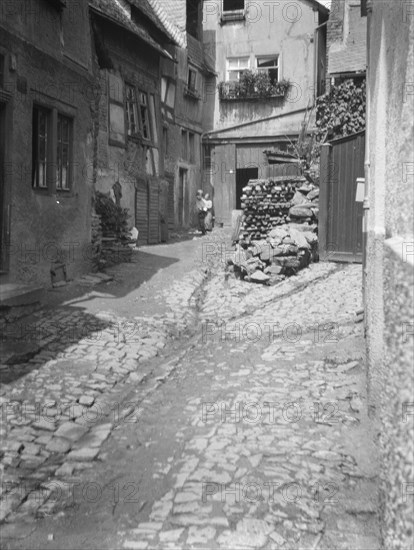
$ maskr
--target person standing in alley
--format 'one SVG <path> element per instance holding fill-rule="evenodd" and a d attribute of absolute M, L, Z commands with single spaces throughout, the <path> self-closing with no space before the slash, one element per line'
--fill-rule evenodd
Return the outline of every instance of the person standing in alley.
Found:
<path fill-rule="evenodd" d="M 206 212 L 205 223 L 204 221 L 206 231 L 211 232 L 213 228 L 213 204 L 208 193 L 207 193 L 204 198 L 205 204 L 207 210 Z"/>
<path fill-rule="evenodd" d="M 203 197 L 203 193 L 201 189 L 197 191 L 196 200 L 196 207 L 198 215 L 198 219 L 199 229 L 203 235 L 207 234 L 206 233 L 205 220 L 207 212 L 206 202 L 205 201 Z"/>

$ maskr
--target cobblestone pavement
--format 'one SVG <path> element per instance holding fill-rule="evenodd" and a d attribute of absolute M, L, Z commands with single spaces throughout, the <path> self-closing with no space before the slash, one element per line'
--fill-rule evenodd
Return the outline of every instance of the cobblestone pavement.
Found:
<path fill-rule="evenodd" d="M 94 315 L 105 346 L 80 341 L 47 359 L 45 348 L 42 367 L 9 384 L 1 395 L 10 412 L 10 400 L 49 402 L 47 420 L 7 415 L 6 450 L 2 459 L 3 475 L 3 548 L 96 548 L 165 549 L 194 548 L 379 549 L 376 512 L 378 508 L 374 439 L 367 416 L 362 328 L 355 313 L 361 308 L 361 266 L 316 265 L 271 289 L 225 278 L 223 262 L 210 258 L 219 270 L 207 281 L 205 249 L 209 242 L 208 237 L 187 244 L 186 253 L 197 250 L 196 265 L 183 271 L 168 288 L 159 291 L 169 316 L 147 316 L 140 325 L 140 338 L 136 345 L 126 340 L 115 342 L 109 337 L 113 328 L 107 317 Z M 167 345 L 171 354 L 146 361 Z M 185 318 L 176 333 L 179 316 L 184 312 Z M 103 411 L 99 420 L 92 418 L 96 411 Z M 190 327 L 191 339 L 181 336 Z M 59 403 L 68 405 L 60 416 Z M 83 490 L 74 495 L 75 484 Z"/>
<path fill-rule="evenodd" d="M 149 390 L 143 389 L 142 395 L 154 390 L 172 370 L 172 366 L 152 364 L 149 360 L 163 354 L 173 341 L 191 331 L 198 291 L 208 273 L 197 255 L 201 250 L 198 240 L 171 245 L 168 250 L 169 259 L 165 258 L 166 246 L 140 248 L 131 264 L 123 264 L 108 270 L 116 281 L 85 293 L 72 286 L 59 291 L 59 297 L 64 302 L 58 304 L 55 294 L 50 297 L 51 306 L 13 324 L 3 337 L 13 337 L 23 345 L 28 342 L 36 343 L 38 354 L 15 365 L 0 365 L 1 444 L 0 463 L 2 484 L 1 489 L 0 521 L 47 515 L 52 508 L 53 479 L 60 479 L 89 468 L 116 424 L 133 415 L 134 410 L 116 400 L 118 389 L 148 382 Z M 150 254 L 155 267 L 148 268 Z M 138 282 L 135 274 L 139 270 L 142 279 Z M 145 268 L 151 271 L 146 277 Z M 158 309 L 163 313 L 154 313 Z"/>

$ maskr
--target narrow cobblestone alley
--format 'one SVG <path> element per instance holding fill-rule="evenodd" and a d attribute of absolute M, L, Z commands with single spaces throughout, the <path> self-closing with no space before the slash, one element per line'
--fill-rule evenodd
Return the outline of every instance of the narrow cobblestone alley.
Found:
<path fill-rule="evenodd" d="M 25 548 L 119 548 L 134 549 L 213 548 L 378 549 L 376 458 L 366 407 L 366 376 L 363 349 L 363 326 L 356 314 L 361 309 L 361 266 L 317 264 L 272 288 L 225 278 L 222 247 L 226 235 L 218 231 L 211 237 L 140 249 L 132 264 L 123 264 L 111 270 L 114 280 L 83 293 L 73 284 L 59 301 L 54 297 L 45 313 L 41 311 L 24 325 L 41 335 L 41 352 L 23 364 L 10 366 L 1 371 L 7 382 L 2 385 L 2 549 Z M 146 272 L 140 262 L 145 258 Z"/>

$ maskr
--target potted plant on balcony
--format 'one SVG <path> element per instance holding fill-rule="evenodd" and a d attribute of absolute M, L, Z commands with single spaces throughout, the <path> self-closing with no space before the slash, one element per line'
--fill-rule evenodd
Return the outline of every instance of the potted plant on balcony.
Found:
<path fill-rule="evenodd" d="M 246 70 L 241 73 L 239 81 L 225 82 L 220 82 L 218 86 L 220 100 L 227 100 L 262 99 L 276 97 L 284 97 L 289 89 L 290 83 L 287 79 L 277 82 L 272 81 L 272 80 L 267 72 L 254 72 L 250 70 Z"/>

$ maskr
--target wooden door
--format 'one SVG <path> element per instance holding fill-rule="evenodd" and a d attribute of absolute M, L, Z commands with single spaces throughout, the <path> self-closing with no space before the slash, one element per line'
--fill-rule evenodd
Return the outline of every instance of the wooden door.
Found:
<path fill-rule="evenodd" d="M 236 148 L 234 144 L 216 145 L 214 152 L 214 161 L 216 168 L 214 175 L 214 203 L 216 224 L 231 225 L 232 214 L 232 210 L 236 209 Z"/>
<path fill-rule="evenodd" d="M 365 140 L 365 132 L 336 140 L 322 147 L 321 162 L 320 197 L 319 229 L 320 245 L 320 255 L 322 260 L 346 262 L 362 262 L 362 253 L 363 239 L 362 230 L 363 204 L 356 201 L 357 178 L 364 178 Z"/>

